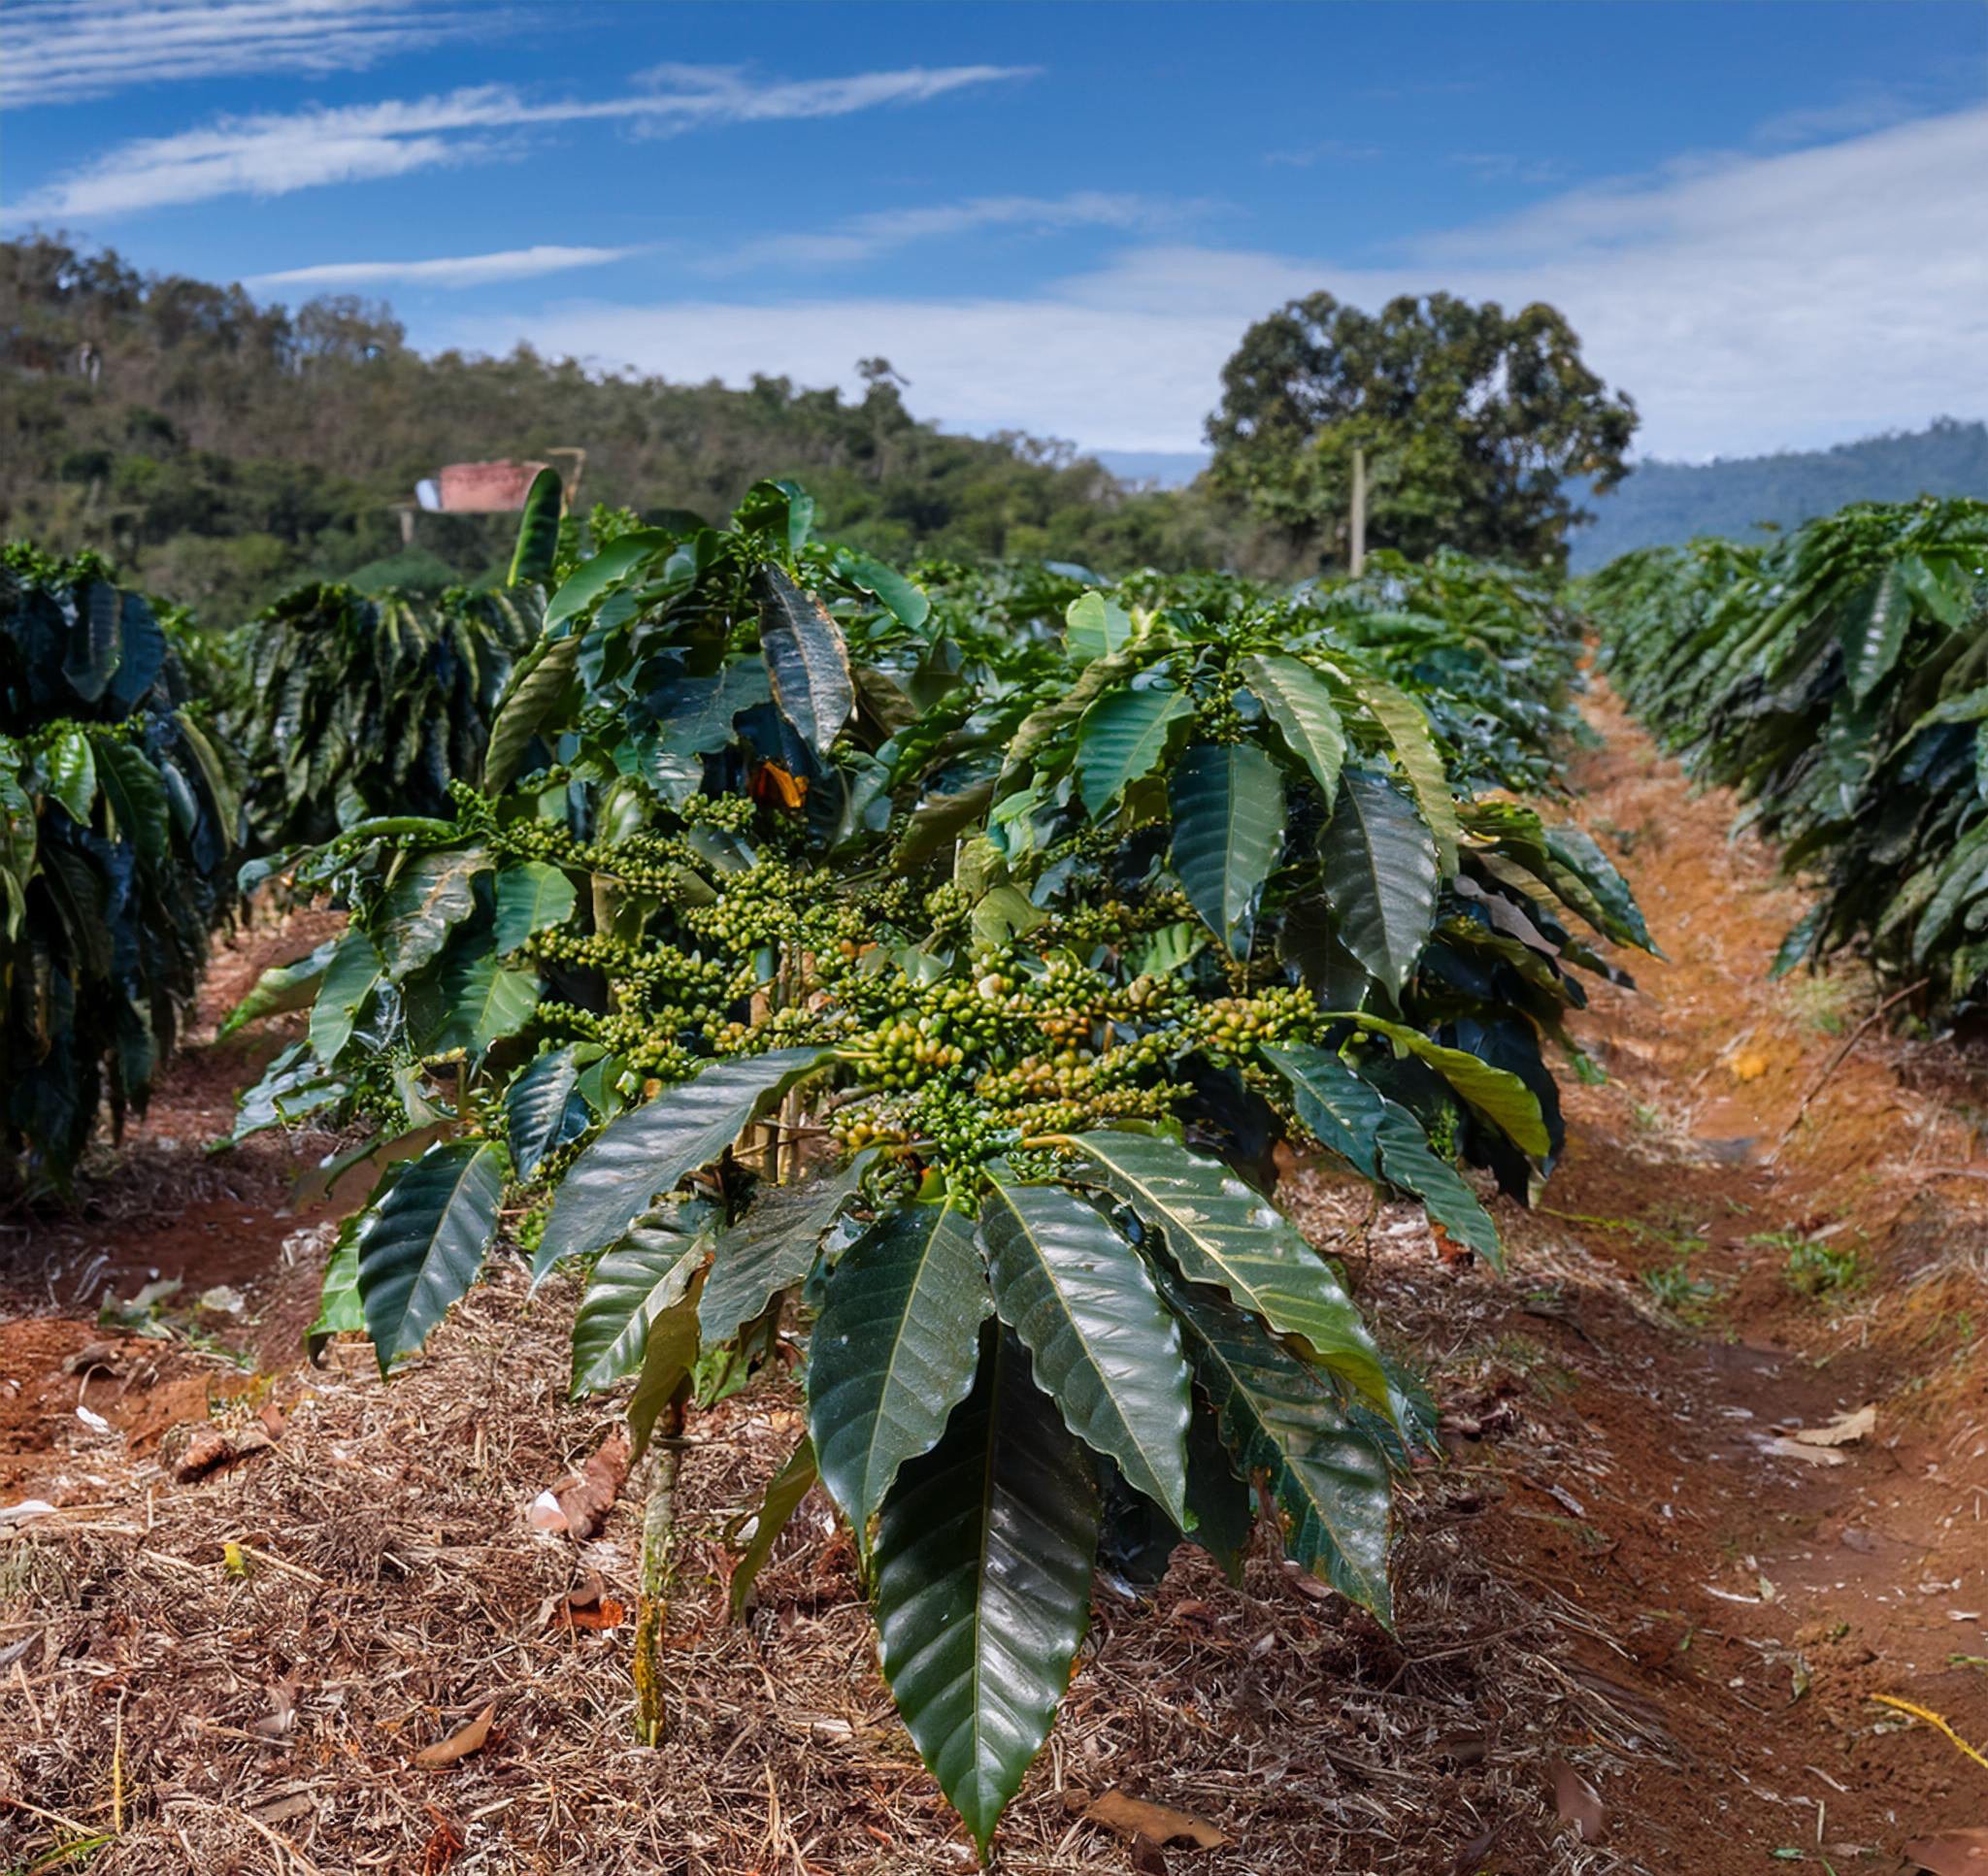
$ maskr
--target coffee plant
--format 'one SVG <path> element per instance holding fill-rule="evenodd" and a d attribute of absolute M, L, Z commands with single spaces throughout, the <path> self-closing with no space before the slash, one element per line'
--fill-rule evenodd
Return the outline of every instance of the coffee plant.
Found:
<path fill-rule="evenodd" d="M 235 638 L 228 730 L 247 761 L 248 833 L 258 851 L 326 839 L 347 825 L 383 811 L 447 813 L 450 781 L 477 773 L 493 710 L 516 658 L 537 637 L 537 611 L 513 594 L 451 588 L 433 601 L 389 594 L 369 597 L 340 583 L 303 586 L 272 604 Z"/>
<path fill-rule="evenodd" d="M 260 984 L 242 1013 L 310 1004 L 309 1031 L 244 1099 L 241 1133 L 317 1112 L 374 1130 L 333 1168 L 396 1156 L 334 1250 L 315 1337 L 362 1328 L 386 1370 L 409 1359 L 479 1274 L 514 1202 L 537 1281 L 561 1264 L 585 1271 L 569 1378 L 579 1392 L 634 1384 L 625 1408 L 638 1446 L 658 1446 L 636 1649 L 641 1726 L 657 1734 L 662 1526 L 683 1407 L 804 1347 L 808 1433 L 775 1479 L 732 1584 L 743 1598 L 786 1517 L 817 1478 L 854 1533 L 886 1679 L 913 1741 L 982 1849 L 1047 1733 L 1086 1629 L 1096 1568 L 1152 1584 L 1184 1540 L 1238 1569 L 1264 1486 L 1286 1555 L 1387 1621 L 1390 1480 L 1429 1435 L 1425 1400 L 1367 1330 L 1341 1277 L 1268 1200 L 1283 1140 L 1419 1201 L 1457 1246 L 1495 1258 L 1498 1236 L 1466 1165 L 1526 1199 L 1562 1142 L 1548 1045 L 1588 971 L 1612 972 L 1590 942 L 1645 942 L 1624 883 L 1589 840 L 1508 798 L 1460 794 L 1474 724 L 1496 719 L 1516 762 L 1547 759 L 1571 653 L 1473 626 L 1444 653 L 1434 576 L 1394 568 L 1401 591 L 1290 596 L 1221 580 L 1106 592 L 1051 573 L 1053 605 L 976 595 L 960 571 L 922 585 L 812 535 L 812 503 L 791 484 L 760 483 L 725 529 L 620 527 L 560 580 L 496 710 L 476 784 L 456 783 L 447 815 L 362 819 L 293 865 L 350 910 L 344 937 Z"/>
<path fill-rule="evenodd" d="M 183 675 L 147 600 L 120 588 L 95 556 L 58 561 L 18 543 L 0 552 L 0 976 L 6 999 L 0 1033 L 0 1126 L 4 1130 L 5 1182 L 17 1193 L 66 1186 L 107 1103 L 116 1129 L 128 1111 L 142 1111 L 198 982 L 211 927 L 223 902 L 240 806 L 236 780 L 216 740 L 186 698 Z"/>
<path fill-rule="evenodd" d="M 1785 844 L 1785 867 L 1820 886 L 1815 904 L 1781 949 L 1779 971 L 1854 945 L 1890 978 L 1962 1011 L 1988 999 L 1988 502 L 1928 499 L 1912 504 L 1852 506 L 1762 549 L 1710 541 L 1626 555 L 1586 582 L 1586 599 L 1605 629 L 1604 662 L 1631 707 L 1705 779 L 1735 788 L 1747 805 L 1741 820 Z"/>

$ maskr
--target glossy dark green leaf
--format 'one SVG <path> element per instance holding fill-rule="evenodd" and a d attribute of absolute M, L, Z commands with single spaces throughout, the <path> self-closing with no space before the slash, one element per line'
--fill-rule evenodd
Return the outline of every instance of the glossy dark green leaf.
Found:
<path fill-rule="evenodd" d="M 229 1037 L 248 1024 L 268 1015 L 295 1010 L 309 1005 L 317 995 L 339 942 L 329 938 L 305 957 L 286 965 L 269 967 L 260 974 L 252 988 L 217 1029 L 217 1040 Z"/>
<path fill-rule="evenodd" d="M 547 608 L 545 626 L 547 632 L 584 612 L 613 585 L 653 557 L 670 550 L 676 544 L 676 536 L 665 529 L 640 529 L 621 536 L 582 564 L 557 588 Z"/>
<path fill-rule="evenodd" d="M 1587 830 L 1574 823 L 1541 825 L 1541 841 L 1556 868 L 1550 882 L 1607 938 L 1635 944 L 1647 952 L 1654 949 L 1642 911 L 1625 878 Z M 1586 890 L 1592 905 L 1565 893 L 1563 875 L 1572 873 Z M 1593 917 L 1597 906 L 1603 916 Z"/>
<path fill-rule="evenodd" d="M 1342 1012 L 1374 1033 L 1391 1039 L 1436 1070 L 1455 1092 L 1507 1134 L 1523 1152 L 1541 1159 L 1552 1157 L 1553 1147 L 1538 1097 L 1518 1076 L 1463 1050 L 1441 1045 L 1404 1025 L 1363 1013 Z"/>
<path fill-rule="evenodd" d="M 819 1475 L 812 1441 L 805 1435 L 768 1485 L 753 1518 L 751 1533 L 734 1564 L 728 1592 L 729 1611 L 735 1621 L 743 1614 L 750 1592 L 774 1546 Z"/>
<path fill-rule="evenodd" d="M 1190 1378 L 1176 1328 L 1157 1295 L 1143 1260 L 1101 1212 L 1063 1186 L 998 1183 L 983 1198 L 978 1224 L 997 1311 L 1030 1350 L 1037 1381 L 1053 1397 L 1071 1432 L 1116 1464 L 1129 1484 L 1165 1509 L 1178 1526 L 1187 1523 L 1184 1445 Z"/>
<path fill-rule="evenodd" d="M 572 916 L 577 901 L 577 890 L 570 876 L 561 869 L 539 861 L 529 861 L 503 869 L 496 877 L 493 947 L 499 956 L 511 955 L 541 932 L 564 924 Z"/>
<path fill-rule="evenodd" d="M 547 1154 L 568 1136 L 571 1104 L 579 1083 L 580 1065 L 575 1048 L 570 1046 L 541 1054 L 513 1081 L 505 1096 L 507 1138 L 517 1179 L 528 1183 L 536 1174 Z"/>
<path fill-rule="evenodd" d="M 1494 1223 L 1455 1168 L 1433 1152 L 1421 1124 L 1408 1110 L 1390 1101 L 1333 1053 L 1316 1047 L 1265 1048 L 1263 1057 L 1282 1073 L 1291 1087 L 1299 1118 L 1315 1136 L 1369 1178 L 1378 1177 L 1419 1199 L 1432 1218 L 1462 1242 L 1497 1263 L 1502 1255 Z"/>
<path fill-rule="evenodd" d="M 1427 827 L 1404 796 L 1386 778 L 1351 768 L 1343 773 L 1339 797 L 1322 841 L 1323 876 L 1336 920 L 1339 938 L 1372 974 L 1396 993 L 1406 982 L 1433 928 L 1439 884 L 1436 849 Z"/>
<path fill-rule="evenodd" d="M 994 802 L 996 783 L 990 778 L 953 794 L 933 796 L 915 809 L 892 860 L 899 872 L 911 872 L 969 828 L 981 821 Z"/>
<path fill-rule="evenodd" d="M 766 566 L 755 576 L 755 588 L 762 608 L 761 647 L 779 711 L 817 758 L 824 757 L 833 740 L 853 713 L 855 698 L 847 652 L 840 628 L 819 602 L 775 566 Z"/>
<path fill-rule="evenodd" d="M 144 859 L 158 864 L 166 859 L 169 843 L 169 812 L 165 787 L 158 771 L 139 746 L 112 734 L 93 732 L 91 738 L 101 795 L 110 810 L 114 835 L 131 842 Z"/>
<path fill-rule="evenodd" d="M 869 556 L 845 551 L 838 559 L 839 570 L 855 585 L 878 599 L 908 631 L 917 632 L 929 616 L 932 605 L 922 590 L 897 571 Z"/>
<path fill-rule="evenodd" d="M 1177 1313 L 1199 1379 L 1220 1421 L 1226 1445 L 1245 1471 L 1263 1476 L 1284 1522 L 1285 1554 L 1382 1620 L 1392 1620 L 1388 1563 L 1391 1481 L 1386 1460 L 1375 1444 L 1351 1425 L 1342 1404 L 1317 1374 L 1276 1343 L 1254 1318 L 1209 1291 L 1169 1283 L 1168 1295 Z"/>
<path fill-rule="evenodd" d="M 982 1850 L 1047 1735 L 1087 1623 L 1100 1517 L 1090 1462 L 1030 1374 L 1028 1357 L 1013 1337 L 989 1334 L 975 1389 L 953 1412 L 938 1446 L 904 1465 L 880 1511 L 873 1553 L 873 1597 L 883 1674 L 919 1753 Z"/>
<path fill-rule="evenodd" d="M 1066 642 L 1073 665 L 1085 665 L 1122 650 L 1134 637 L 1133 621 L 1123 608 L 1097 591 L 1090 591 L 1072 602 L 1066 609 Z"/>
<path fill-rule="evenodd" d="M 536 474 L 526 494 L 507 581 L 513 588 L 525 583 L 550 583 L 557 547 L 560 519 L 564 509 L 564 487 L 557 471 L 546 467 Z"/>
<path fill-rule="evenodd" d="M 1328 804 L 1334 802 L 1347 746 L 1343 727 L 1329 687 L 1311 667 L 1292 656 L 1253 653 L 1242 661 L 1240 672 L 1293 753 L 1316 780 Z"/>
<path fill-rule="evenodd" d="M 1077 1135 L 1074 1142 L 1144 1224 L 1161 1233 L 1176 1265 L 1190 1281 L 1219 1286 L 1239 1304 L 1257 1313 L 1276 1331 L 1302 1340 L 1316 1358 L 1385 1406 L 1389 1391 L 1378 1349 L 1336 1273 L 1290 1221 L 1220 1166 L 1161 1135 L 1104 1129 Z"/>
<path fill-rule="evenodd" d="M 115 587 L 102 580 L 89 580 L 79 598 L 75 624 L 69 635 L 62 675 L 74 693 L 85 703 L 94 704 L 102 697 L 121 659 L 120 614 L 124 596 Z"/>
<path fill-rule="evenodd" d="M 357 1283 L 367 1327 L 383 1373 L 402 1356 L 418 1350 L 451 1306 L 472 1285 L 496 1235 L 505 1182 L 503 1150 L 491 1141 L 462 1140 L 435 1146 L 398 1175 L 361 1230 L 357 1241 Z"/>
<path fill-rule="evenodd" d="M 1410 697 L 1368 673 L 1354 671 L 1344 674 L 1354 693 L 1386 733 L 1434 842 L 1441 877 L 1455 872 L 1461 837 L 1459 818 L 1444 767 L 1423 708 Z"/>
<path fill-rule="evenodd" d="M 723 1152 L 754 1119 L 822 1058 L 818 1048 L 788 1048 L 758 1056 L 721 1059 L 690 1081 L 666 1088 L 650 1102 L 614 1119 L 576 1161 L 561 1183 L 534 1265 L 535 1273 L 547 1269 L 561 1258 L 597 1252 L 625 1233 L 655 1200 Z"/>
<path fill-rule="evenodd" d="M 48 791 L 81 826 L 88 826 L 97 789 L 96 769 L 89 739 L 82 729 L 67 724 L 51 738 L 43 754 L 43 767 L 48 778 Z"/>
<path fill-rule="evenodd" d="M 1104 810 L 1127 784 L 1152 773 L 1163 761 L 1179 726 L 1193 718 L 1193 705 L 1179 692 L 1168 687 L 1115 690 L 1092 705 L 1079 723 L 1077 761 L 1079 791 L 1086 811 L 1095 817 Z"/>
<path fill-rule="evenodd" d="M 475 878 L 491 865 L 484 850 L 448 848 L 414 856 L 388 893 L 376 938 L 389 980 L 400 980 L 441 954 L 453 929 L 476 910 Z"/>
<path fill-rule="evenodd" d="M 650 1324 L 642 1367 L 625 1412 L 631 1433 L 631 1460 L 640 1460 L 648 1445 L 658 1414 L 673 1400 L 688 1395 L 691 1374 L 699 1355 L 697 1301 L 703 1279 L 701 1271 L 694 1276 L 686 1296 L 654 1316 Z"/>
<path fill-rule="evenodd" d="M 577 670 L 581 641 L 577 636 L 541 639 L 515 668 L 508 688 L 497 708 L 483 760 L 481 781 L 484 790 L 493 793 L 509 785 L 516 774 L 533 741 L 547 725 Z"/>
<path fill-rule="evenodd" d="M 684 1218 L 662 1217 L 634 1229 L 597 1261 L 577 1313 L 572 1335 L 572 1391 L 575 1396 L 604 1389 L 637 1371 L 644 1361 L 651 1327 L 658 1317 L 682 1300 L 711 1254 L 712 1234 L 703 1227 L 702 1206 Z"/>
<path fill-rule="evenodd" d="M 458 1050 L 477 1060 L 498 1040 L 516 1034 L 530 1018 L 542 995 L 543 983 L 535 971 L 504 969 L 490 952 L 479 949 L 458 953 L 446 961 L 442 972 L 442 991 L 446 1012 L 440 1028 L 427 1046 L 428 1055 L 447 1055 Z"/>
<path fill-rule="evenodd" d="M 825 1485 L 863 1542 L 870 1523 L 903 1464 L 930 1450 L 974 1381 L 982 1323 L 994 1307 L 972 1220 L 955 1209 L 911 1203 L 885 1215 L 840 1257 L 827 1282 L 825 1301 L 809 1345 L 808 1418 Z"/>
<path fill-rule="evenodd" d="M 1861 705 L 1894 670 L 1913 615 L 1912 592 L 1903 566 L 1895 562 L 1849 607 L 1842 633 L 1845 682 L 1852 705 Z"/>
<path fill-rule="evenodd" d="M 371 938 L 357 928 L 350 928 L 340 938 L 326 969 L 312 1012 L 309 1032 L 312 1048 L 322 1063 L 331 1064 L 340 1056 L 352 1036 L 359 1014 L 384 975 L 383 964 Z"/>
<path fill-rule="evenodd" d="M 338 1333 L 363 1332 L 366 1323 L 358 1287 L 357 1218 L 353 1218 L 342 1230 L 330 1257 L 322 1283 L 317 1315 L 305 1333 L 304 1341 L 308 1359 L 316 1366 L 327 1343 Z"/>
<path fill-rule="evenodd" d="M 863 1154 L 840 1172 L 819 1174 L 791 1186 L 766 1187 L 735 1224 L 718 1234 L 712 1270 L 699 1307 L 703 1344 L 712 1348 L 730 1339 L 742 1326 L 761 1316 L 779 1292 L 802 1281 L 812 1267 L 821 1238 L 843 1209 L 856 1198 L 872 1156 Z"/>
<path fill-rule="evenodd" d="M 1171 792 L 1174 819 L 1172 861 L 1189 902 L 1235 957 L 1246 956 L 1259 894 L 1281 849 L 1285 821 L 1284 788 L 1275 766 L 1261 750 L 1249 744 L 1201 745 L 1189 748 L 1172 776 Z"/>
<path fill-rule="evenodd" d="M 1477 1197 L 1451 1163 L 1436 1154 L 1421 1124 L 1405 1108 L 1390 1103 L 1381 1118 L 1376 1135 L 1381 1171 L 1390 1183 L 1419 1199 L 1430 1217 L 1451 1236 L 1500 1266 L 1503 1254 L 1496 1227 Z"/>

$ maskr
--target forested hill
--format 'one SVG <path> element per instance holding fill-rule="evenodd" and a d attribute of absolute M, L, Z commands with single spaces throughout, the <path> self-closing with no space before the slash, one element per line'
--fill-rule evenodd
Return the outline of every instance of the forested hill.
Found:
<path fill-rule="evenodd" d="M 1031 438 L 966 439 L 913 418 L 879 360 L 860 400 L 764 378 L 744 391 L 626 377 L 602 378 L 521 348 L 503 360 L 415 353 L 386 309 L 326 298 L 293 311 L 259 306 L 241 287 L 141 275 L 109 251 L 91 255 L 41 237 L 0 244 L 0 535 L 31 534 L 53 548 L 103 547 L 130 577 L 226 625 L 299 578 L 364 571 L 372 583 L 475 579 L 509 555 L 508 518 L 421 515 L 414 555 L 404 555 L 393 508 L 444 463 L 584 447 L 581 500 L 723 515 L 755 477 L 791 475 L 812 489 L 828 530 L 875 552 L 1039 555 L 1117 567 L 1224 558 L 1215 541 L 1193 538 L 1213 519 L 1162 494 L 1132 492 L 1094 461 Z"/>
<path fill-rule="evenodd" d="M 1988 496 L 1988 423 L 1940 418 L 1920 432 L 1880 436 L 1821 450 L 1690 464 L 1655 460 L 1640 462 L 1611 495 L 1583 501 L 1597 518 L 1570 536 L 1570 569 L 1575 573 L 1588 572 L 1638 546 L 1680 543 L 1700 535 L 1757 540 L 1761 522 L 1791 528 L 1858 501 L 1903 501 L 1924 494 Z"/>

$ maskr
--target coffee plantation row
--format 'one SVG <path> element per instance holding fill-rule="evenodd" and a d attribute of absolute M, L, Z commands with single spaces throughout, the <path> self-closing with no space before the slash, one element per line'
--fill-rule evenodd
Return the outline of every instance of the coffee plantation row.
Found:
<path fill-rule="evenodd" d="M 1583 601 L 1604 631 L 1603 661 L 1627 702 L 1701 779 L 1736 788 L 1747 805 L 1744 820 L 1782 845 L 1786 867 L 1820 887 L 1812 907 L 1783 945 L 1778 971 L 1853 947 L 1871 959 L 1900 995 L 1923 990 L 1957 1016 L 1988 1000 L 1988 502 L 1955 499 L 1850 507 L 1760 548 L 1710 541 L 1628 554 L 1586 582 Z"/>

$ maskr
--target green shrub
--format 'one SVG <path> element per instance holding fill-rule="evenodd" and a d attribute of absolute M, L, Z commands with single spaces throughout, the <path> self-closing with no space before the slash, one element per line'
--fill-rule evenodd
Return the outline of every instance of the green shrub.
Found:
<path fill-rule="evenodd" d="M 144 1105 L 194 991 L 224 887 L 239 813 L 237 789 L 215 738 L 203 727 L 166 636 L 144 598 L 119 589 L 95 556 L 60 562 L 18 543 L 0 551 L 0 977 L 7 998 L 0 1035 L 0 1097 L 7 1182 L 18 1191 L 66 1186 L 107 1102 L 115 1126 Z"/>

